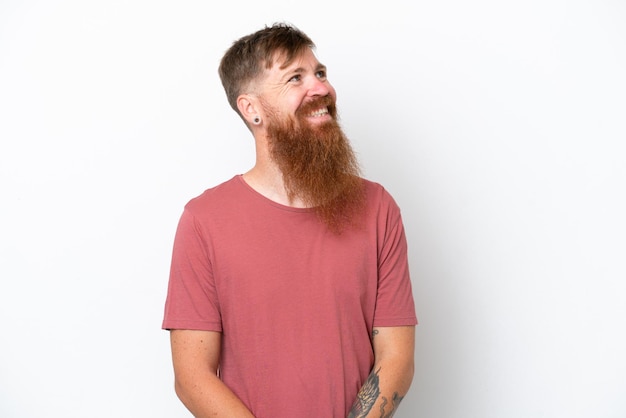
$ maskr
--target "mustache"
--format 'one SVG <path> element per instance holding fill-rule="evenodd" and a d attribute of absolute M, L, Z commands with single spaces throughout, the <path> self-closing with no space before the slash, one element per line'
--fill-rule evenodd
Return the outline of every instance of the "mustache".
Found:
<path fill-rule="evenodd" d="M 302 105 L 296 112 L 296 116 L 304 116 L 309 114 L 312 112 L 324 107 L 328 109 L 330 115 L 335 118 L 337 114 L 336 105 L 334 100 L 332 96 L 326 95 L 312 100 Z"/>

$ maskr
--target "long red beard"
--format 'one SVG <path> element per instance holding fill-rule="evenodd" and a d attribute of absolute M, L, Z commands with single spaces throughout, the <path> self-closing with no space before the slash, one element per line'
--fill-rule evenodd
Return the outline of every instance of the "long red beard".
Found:
<path fill-rule="evenodd" d="M 301 199 L 306 206 L 314 208 L 319 217 L 335 232 L 341 232 L 347 225 L 356 226 L 362 212 L 364 201 L 364 185 L 360 175 L 360 168 L 354 152 L 336 120 L 336 110 L 330 98 L 323 98 L 302 107 L 296 114 L 297 122 L 293 118 L 281 121 L 272 116 L 268 122 L 268 134 L 270 142 L 270 154 L 282 173 L 289 199 Z M 313 127 L 302 115 L 319 108 L 328 105 L 333 121 Z"/>

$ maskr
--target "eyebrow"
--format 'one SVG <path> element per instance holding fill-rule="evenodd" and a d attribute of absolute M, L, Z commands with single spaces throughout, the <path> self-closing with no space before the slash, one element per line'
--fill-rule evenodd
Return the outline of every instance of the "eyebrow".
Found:
<path fill-rule="evenodd" d="M 305 72 L 307 70 L 303 67 L 298 67 L 296 68 L 288 71 L 284 74 L 283 78 L 291 77 L 294 74 Z M 327 69 L 326 65 L 319 63 L 315 68 L 314 72 L 316 72 L 322 70 L 326 71 Z"/>

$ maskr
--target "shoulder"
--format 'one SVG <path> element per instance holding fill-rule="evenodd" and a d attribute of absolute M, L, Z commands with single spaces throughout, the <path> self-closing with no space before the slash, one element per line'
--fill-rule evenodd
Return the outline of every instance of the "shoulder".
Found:
<path fill-rule="evenodd" d="M 363 179 L 364 185 L 366 192 L 368 204 L 370 208 L 374 207 L 386 211 L 392 210 L 393 211 L 399 211 L 399 208 L 394 198 L 388 190 L 380 183 L 367 179 Z"/>
<path fill-rule="evenodd" d="M 210 211 L 221 207 L 228 206 L 229 202 L 237 202 L 245 191 L 241 184 L 240 176 L 235 176 L 230 179 L 219 184 L 211 188 L 207 189 L 199 195 L 189 200 L 185 206 L 185 210 L 192 212 L 203 212 Z"/>

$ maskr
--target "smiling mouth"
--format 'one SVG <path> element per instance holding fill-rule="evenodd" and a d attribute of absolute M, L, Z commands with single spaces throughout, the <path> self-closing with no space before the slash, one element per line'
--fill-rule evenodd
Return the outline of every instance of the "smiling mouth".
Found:
<path fill-rule="evenodd" d="M 324 108 L 319 109 L 310 113 L 309 116 L 314 117 L 320 117 L 329 114 L 328 108 L 324 107 Z"/>
<path fill-rule="evenodd" d="M 336 115 L 334 100 L 329 94 L 328 96 L 320 97 L 303 104 L 296 112 L 297 116 L 310 119 L 311 121 L 317 118 L 324 119 L 328 117 L 335 120 L 335 113 Z"/>

